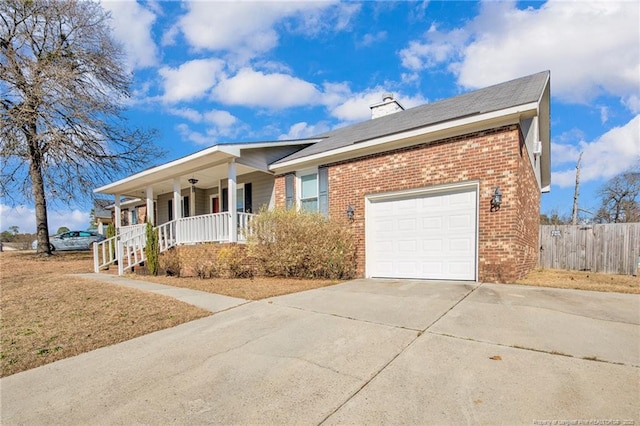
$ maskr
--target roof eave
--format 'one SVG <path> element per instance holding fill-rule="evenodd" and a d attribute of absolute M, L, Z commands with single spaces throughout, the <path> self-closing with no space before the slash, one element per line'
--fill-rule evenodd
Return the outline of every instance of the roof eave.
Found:
<path fill-rule="evenodd" d="M 532 102 L 526 104 L 480 114 L 473 115 L 412 129 L 363 141 L 356 142 L 350 145 L 308 156 L 272 164 L 269 168 L 277 174 L 291 171 L 311 163 L 321 163 L 332 157 L 340 156 L 340 160 L 361 156 L 363 151 L 379 149 L 384 150 L 383 145 L 393 141 L 406 140 L 410 141 L 421 136 L 444 134 L 459 129 L 469 132 L 475 127 L 486 129 L 485 123 L 496 123 L 505 124 L 509 122 L 516 122 L 525 115 L 536 115 L 538 111 L 538 102 Z"/>

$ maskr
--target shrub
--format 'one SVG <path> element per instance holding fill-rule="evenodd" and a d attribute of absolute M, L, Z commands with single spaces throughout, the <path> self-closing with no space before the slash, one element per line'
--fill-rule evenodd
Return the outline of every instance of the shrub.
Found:
<path fill-rule="evenodd" d="M 217 254 L 217 264 L 216 269 L 219 276 L 226 278 L 244 278 L 253 276 L 253 272 L 249 266 L 245 248 L 235 244 L 222 246 Z"/>
<path fill-rule="evenodd" d="M 105 233 L 105 237 L 108 239 L 116 236 L 116 229 L 114 224 L 113 223 L 109 223 L 106 229 Z M 116 246 L 115 242 L 114 243 L 110 245 L 111 249 L 111 257 L 115 259 L 115 248 Z"/>
<path fill-rule="evenodd" d="M 160 255 L 159 260 L 159 267 L 164 271 L 167 276 L 174 276 L 179 277 L 181 274 L 181 263 L 180 256 L 176 247 L 170 249 L 165 251 Z"/>
<path fill-rule="evenodd" d="M 146 242 L 144 250 L 145 251 L 146 263 L 147 272 L 151 275 L 157 275 L 159 268 L 159 249 L 158 232 L 149 221 L 146 224 Z"/>
<path fill-rule="evenodd" d="M 271 211 L 263 210 L 252 220 L 252 234 L 249 239 L 249 254 L 255 258 L 258 265 L 264 274 L 274 276 L 310 278 L 345 279 L 352 278 L 355 274 L 355 243 L 352 233 L 346 223 L 326 218 L 318 213 L 301 212 L 279 208 Z"/>

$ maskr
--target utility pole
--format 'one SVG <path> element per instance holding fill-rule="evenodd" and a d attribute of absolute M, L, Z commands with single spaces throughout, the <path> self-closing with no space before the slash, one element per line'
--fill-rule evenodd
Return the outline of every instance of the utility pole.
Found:
<path fill-rule="evenodd" d="M 578 160 L 576 166 L 576 174 L 575 185 L 573 205 L 572 218 L 572 224 L 577 226 L 578 220 L 578 212 L 579 208 L 578 207 L 579 189 L 580 169 L 580 165 L 583 152 L 580 152 Z"/>

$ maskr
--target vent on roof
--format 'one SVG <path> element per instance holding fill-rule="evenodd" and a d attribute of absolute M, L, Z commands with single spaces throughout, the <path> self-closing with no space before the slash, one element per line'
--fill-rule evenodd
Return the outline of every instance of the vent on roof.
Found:
<path fill-rule="evenodd" d="M 382 99 L 384 100 L 380 103 L 376 104 L 370 106 L 372 119 L 378 118 L 384 116 L 405 110 L 399 102 L 394 99 L 393 94 L 389 93 L 384 93 Z"/>

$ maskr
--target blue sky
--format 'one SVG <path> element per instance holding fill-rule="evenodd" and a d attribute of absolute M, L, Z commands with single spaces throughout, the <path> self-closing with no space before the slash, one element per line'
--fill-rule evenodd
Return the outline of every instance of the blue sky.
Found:
<path fill-rule="evenodd" d="M 597 191 L 609 178 L 640 162 L 640 2 L 579 2 L 554 1 L 542 2 L 248 2 L 139 2 L 131 1 L 102 1 L 113 17 L 114 37 L 123 43 L 135 82 L 127 116 L 132 124 L 159 129 L 158 145 L 170 153 L 158 163 L 180 157 L 216 143 L 305 137 L 370 118 L 369 105 L 379 102 L 384 92 L 391 92 L 407 108 L 545 70 L 551 70 L 552 191 L 542 196 L 541 212 L 571 215 L 576 158 L 583 151 L 580 207 L 590 211 L 598 208 Z M 50 232 L 60 227 L 87 228 L 91 204 L 52 207 L 50 214 Z M 12 208 L 0 204 L 1 230 L 17 224 L 24 233 L 36 230 L 32 204 L 26 199 L 24 205 Z"/>

